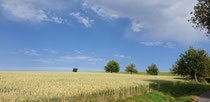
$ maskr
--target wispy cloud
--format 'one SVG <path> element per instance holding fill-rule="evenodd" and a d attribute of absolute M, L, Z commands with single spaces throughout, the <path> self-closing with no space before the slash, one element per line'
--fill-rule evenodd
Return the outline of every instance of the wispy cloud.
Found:
<path fill-rule="evenodd" d="M 168 41 L 165 45 L 165 47 L 171 48 L 175 48 L 176 46 L 176 44 L 169 42 Z"/>
<path fill-rule="evenodd" d="M 75 17 L 78 21 L 80 23 L 84 24 L 85 27 L 88 28 L 92 26 L 93 23 L 94 25 L 94 20 L 90 19 L 87 17 L 80 16 L 82 15 L 78 12 L 73 12 L 69 14 L 71 15 L 69 16 L 71 16 Z"/>
<path fill-rule="evenodd" d="M 60 17 L 55 16 L 50 19 L 47 20 L 55 23 L 61 24 L 65 23 L 65 20 Z"/>
<path fill-rule="evenodd" d="M 170 48 L 175 48 L 176 46 L 177 45 L 171 42 L 163 42 L 155 41 L 153 42 L 141 42 L 139 43 L 145 46 L 160 46 Z"/>
<path fill-rule="evenodd" d="M 94 5 L 89 2 L 87 0 L 82 3 L 82 4 L 84 8 L 87 8 L 92 10 L 98 14 L 100 16 L 104 17 L 108 17 L 110 19 L 119 18 L 119 16 L 112 10 L 108 8 L 104 8 L 99 6 L 100 5 Z"/>
<path fill-rule="evenodd" d="M 39 55 L 36 50 L 28 50 L 24 51 L 24 54 L 27 55 L 31 55 L 38 56 Z"/>
<path fill-rule="evenodd" d="M 143 25 L 138 21 L 134 21 L 133 20 L 131 29 L 135 32 L 140 32 L 143 27 Z"/>
<path fill-rule="evenodd" d="M 186 20 L 190 18 L 190 13 L 193 9 L 193 7 L 196 3 L 196 1 L 188 0 L 177 0 L 173 1 L 169 0 L 154 0 L 156 1 L 149 0 L 145 1 L 145 0 L 106 0 L 101 1 L 97 0 L 84 0 L 83 7 L 91 10 L 100 16 L 106 18 L 126 18 L 131 20 L 131 31 L 125 32 L 125 37 L 131 39 L 139 41 L 146 40 L 171 41 L 181 43 L 187 45 L 194 43 L 201 42 L 206 40 L 205 34 L 202 34 L 202 32 L 197 31 L 192 28 L 192 25 Z M 149 45 L 151 44 L 147 44 L 145 45 Z M 155 45 L 157 44 L 153 44 L 151 45 Z"/>
<path fill-rule="evenodd" d="M 73 52 L 77 54 L 82 54 L 82 51 L 80 50 L 74 50 Z"/>
<path fill-rule="evenodd" d="M 140 44 L 143 44 L 145 46 L 158 46 L 162 45 L 162 42 L 156 41 L 154 42 L 140 42 Z"/>
<path fill-rule="evenodd" d="M 23 0 L 24 1 L 16 0 L 2 0 L 2 2 L 1 6 L 6 13 L 11 16 L 15 18 L 20 19 L 26 21 L 31 21 L 31 20 L 39 22 L 43 21 L 48 19 L 48 17 L 45 12 L 41 9 L 38 9 L 33 6 L 34 5 L 30 3 Z"/>
<path fill-rule="evenodd" d="M 49 49 L 44 49 L 42 50 L 49 52 L 47 53 L 56 54 L 57 52 L 57 51 Z"/>
<path fill-rule="evenodd" d="M 114 57 L 121 58 L 131 58 L 131 56 L 128 56 L 120 54 L 115 54 Z"/>
<path fill-rule="evenodd" d="M 61 5 L 65 6 L 62 3 L 62 1 L 58 2 L 56 0 L 56 4 L 54 0 L 53 1 L 51 0 L 0 0 L 1 3 L 0 6 L 4 12 L 4 13 L 10 20 L 21 21 L 32 22 L 39 23 L 44 21 L 57 23 L 61 24 L 64 23 L 64 19 L 63 19 L 60 17 L 56 16 L 56 10 L 61 9 L 63 8 L 59 6 Z M 49 13 L 52 12 L 53 12 L 53 14 Z"/>
<path fill-rule="evenodd" d="M 63 56 L 61 57 L 56 58 L 44 59 L 35 59 L 34 61 L 40 62 L 43 63 L 52 63 L 61 62 L 65 62 L 76 63 L 81 61 L 94 62 L 101 62 L 106 61 L 102 58 L 98 58 L 85 56 L 73 56 L 75 57 L 69 56 Z"/>

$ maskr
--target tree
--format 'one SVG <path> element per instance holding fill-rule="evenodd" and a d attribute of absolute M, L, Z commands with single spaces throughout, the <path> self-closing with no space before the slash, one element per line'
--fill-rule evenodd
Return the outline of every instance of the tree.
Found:
<path fill-rule="evenodd" d="M 132 63 L 127 66 L 126 67 L 126 72 L 130 72 L 131 74 L 134 73 L 138 73 L 138 72 L 137 68 L 136 68 L 134 63 Z"/>
<path fill-rule="evenodd" d="M 198 82 L 199 80 L 204 79 L 210 75 L 210 58 L 208 57 L 208 53 L 204 50 L 198 49 L 196 50 L 192 47 L 190 47 L 188 51 L 185 51 L 185 54 L 180 54 L 180 58 L 177 60 L 173 66 L 172 70 L 171 68 L 172 73 L 177 74 L 183 76 L 189 76 L 194 79 Z"/>
<path fill-rule="evenodd" d="M 210 0 L 197 0 L 198 2 L 194 7 L 194 12 L 191 12 L 192 16 L 193 15 L 189 21 L 193 23 L 194 24 L 196 25 L 192 27 L 199 28 L 202 30 L 206 30 L 207 32 L 207 36 L 210 35 Z"/>
<path fill-rule="evenodd" d="M 117 61 L 111 60 L 113 61 L 110 61 L 106 64 L 108 65 L 104 67 L 105 71 L 108 72 L 112 72 L 110 73 L 115 72 L 119 72 L 120 68 L 119 63 L 115 62 Z"/>
<path fill-rule="evenodd" d="M 148 74 L 153 75 L 158 75 L 159 71 L 156 64 L 152 63 L 149 67 L 148 65 L 148 69 L 146 71 Z"/>
<path fill-rule="evenodd" d="M 71 71 L 76 72 L 78 71 L 78 68 L 72 68 L 74 69 Z"/>

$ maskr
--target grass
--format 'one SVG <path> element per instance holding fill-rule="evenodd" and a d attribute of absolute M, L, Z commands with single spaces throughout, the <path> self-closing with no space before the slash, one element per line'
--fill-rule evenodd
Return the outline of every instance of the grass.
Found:
<path fill-rule="evenodd" d="M 176 85 L 165 88 L 164 88 L 157 90 L 153 90 L 153 91 L 149 93 L 145 93 L 141 95 L 127 98 L 123 100 L 119 100 L 118 102 L 170 102 L 189 102 L 193 101 L 196 97 L 200 96 L 200 95 L 208 90 L 210 90 L 210 85 L 206 84 L 195 83 L 189 82 L 181 82 L 183 83 L 179 83 Z"/>
<path fill-rule="evenodd" d="M 159 72 L 158 76 L 176 76 L 170 72 Z M 147 72 L 139 72 L 136 74 L 141 75 L 148 75 Z M 125 74 L 130 74 L 132 73 L 126 72 L 120 72 L 118 73 Z"/>
<path fill-rule="evenodd" d="M 78 73 L 66 72 L 0 72 L 0 101 L 7 102 L 14 102 L 18 101 L 27 102 L 34 101 L 38 102 L 43 101 L 63 101 L 92 100 L 92 99 L 99 100 L 104 99 L 104 102 L 107 97 L 115 99 L 120 98 L 124 98 L 139 94 L 147 91 L 149 85 L 154 82 L 150 80 L 159 81 L 159 80 L 170 81 L 180 81 L 178 76 L 159 76 L 137 75 L 124 74 L 104 73 L 94 73 L 82 72 Z"/>

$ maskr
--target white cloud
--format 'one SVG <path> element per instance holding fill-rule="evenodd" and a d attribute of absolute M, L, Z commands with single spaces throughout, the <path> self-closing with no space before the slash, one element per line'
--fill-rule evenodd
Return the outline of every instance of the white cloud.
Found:
<path fill-rule="evenodd" d="M 64 19 L 63 19 L 59 17 L 55 16 L 50 19 L 49 20 L 49 21 L 54 22 L 59 24 L 63 24 L 64 23 Z"/>
<path fill-rule="evenodd" d="M 27 55 L 31 55 L 38 56 L 39 55 L 36 50 L 28 50 L 24 51 L 24 54 Z"/>
<path fill-rule="evenodd" d="M 85 1 L 84 1 L 82 5 L 84 6 L 82 7 L 88 8 L 94 11 L 95 12 L 99 15 L 103 17 L 108 17 L 109 19 L 118 18 L 119 18 L 118 15 L 115 14 L 112 10 L 107 8 L 103 8 L 97 5 L 90 4 L 89 2 Z"/>
<path fill-rule="evenodd" d="M 121 58 L 131 58 L 131 56 L 127 56 L 118 54 L 115 54 L 114 57 Z"/>
<path fill-rule="evenodd" d="M 74 50 L 74 53 L 78 54 L 82 54 L 82 51 L 78 50 Z"/>
<path fill-rule="evenodd" d="M 87 15 L 90 10 L 94 12 L 98 15 L 105 18 L 111 19 L 124 18 L 129 19 L 131 22 L 128 32 L 127 30 L 124 35 L 128 39 L 140 41 L 154 41 L 159 40 L 157 41 L 172 42 L 177 42 L 188 45 L 194 43 L 206 41 L 207 37 L 199 31 L 196 31 L 188 21 L 186 20 L 190 18 L 190 13 L 193 9 L 193 7 L 196 3 L 196 1 L 188 0 L 140 0 L 82 0 L 84 1 L 72 0 L 68 1 L 64 0 L 5 0 L 0 0 L 0 7 L 4 14 L 11 20 L 19 21 L 38 22 L 42 22 L 44 21 L 57 23 L 61 24 L 69 21 L 65 19 L 60 15 L 69 15 L 64 13 L 69 12 L 73 13 L 69 14 L 74 17 L 87 28 L 91 27 L 94 22 L 95 21 L 84 16 L 78 12 L 73 12 L 72 11 L 72 8 L 81 10 L 78 5 L 82 5 L 83 11 L 87 11 Z M 85 9 L 90 9 L 86 10 Z"/>
<path fill-rule="evenodd" d="M 60 17 L 54 16 L 56 15 L 51 15 L 50 12 L 53 12 L 53 14 L 56 14 L 56 10 L 64 9 L 61 7 L 64 6 L 62 2 L 63 1 L 58 2 L 55 0 L 0 0 L 0 6 L 4 12 L 5 15 L 11 20 L 20 21 L 35 22 L 41 23 L 39 22 L 47 21 L 57 23 L 64 23 L 64 20 Z"/>
<path fill-rule="evenodd" d="M 51 63 L 62 62 L 66 62 L 75 63 L 83 61 L 92 62 L 101 62 L 106 61 L 102 58 L 98 58 L 85 56 L 73 56 L 75 57 L 69 56 L 64 56 L 62 57 L 57 58 L 45 59 L 35 59 L 34 61 L 40 62 L 43 63 Z"/>
<path fill-rule="evenodd" d="M 171 48 L 175 48 L 176 46 L 176 44 L 169 42 L 168 41 L 165 45 L 165 47 Z"/>
<path fill-rule="evenodd" d="M 111 15 L 116 15 L 113 17 L 120 18 L 127 18 L 131 20 L 132 24 L 131 28 L 134 32 L 126 32 L 126 38 L 128 35 L 130 39 L 134 39 L 139 41 L 146 40 L 151 40 L 170 41 L 177 42 L 188 45 L 194 43 L 205 41 L 206 37 L 204 36 L 206 35 L 201 33 L 203 32 L 196 31 L 192 26 L 187 20 L 190 18 L 190 13 L 193 9 L 193 7 L 196 3 L 196 1 L 188 0 L 174 0 L 176 1 L 170 0 L 125 0 L 85 0 L 83 4 L 83 7 L 91 10 L 100 16 L 107 18 L 113 18 L 109 16 Z M 144 24 L 143 26 L 140 24 Z M 136 32 L 133 34 L 131 33 Z"/>
<path fill-rule="evenodd" d="M 143 44 L 145 46 L 158 46 L 162 45 L 162 42 L 156 41 L 154 42 L 140 42 L 140 44 Z"/>
<path fill-rule="evenodd" d="M 87 17 L 82 17 L 80 13 L 78 12 L 74 12 L 70 13 L 70 15 L 75 17 L 78 21 L 80 23 L 84 24 L 85 27 L 88 28 L 92 26 L 93 23 L 94 25 L 94 20 L 90 19 Z"/>
<path fill-rule="evenodd" d="M 16 0 L 3 0 L 1 5 L 2 7 L 9 15 L 18 19 L 21 19 L 27 21 L 31 21 L 31 20 L 39 22 L 43 21 L 47 19 L 48 19 L 48 17 L 45 12 L 41 9 L 36 9 L 32 4 L 28 3 L 27 2 L 23 0 L 24 1 Z"/>
<path fill-rule="evenodd" d="M 136 22 L 134 21 L 133 20 L 131 29 L 135 32 L 140 32 L 143 27 L 143 26 L 140 22 Z"/>
<path fill-rule="evenodd" d="M 176 46 L 177 45 L 171 42 L 163 42 L 155 41 L 153 42 L 138 42 L 141 44 L 145 46 L 161 46 L 169 48 L 175 48 Z"/>
<path fill-rule="evenodd" d="M 47 53 L 56 54 L 57 52 L 57 51 L 49 49 L 44 49 L 42 50 L 49 52 Z"/>

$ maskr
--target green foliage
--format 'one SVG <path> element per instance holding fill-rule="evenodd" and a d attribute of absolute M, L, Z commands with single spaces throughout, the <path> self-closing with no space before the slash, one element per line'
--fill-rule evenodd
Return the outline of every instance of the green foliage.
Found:
<path fill-rule="evenodd" d="M 171 72 L 160 72 L 159 71 L 158 76 L 178 76 L 176 75 Z M 136 74 L 141 75 L 148 75 L 147 72 L 139 72 Z M 121 74 L 130 74 L 130 72 L 118 72 Z"/>
<path fill-rule="evenodd" d="M 149 65 L 148 68 L 146 71 L 148 74 L 153 75 L 158 75 L 159 71 L 156 64 L 152 63 L 150 67 Z"/>
<path fill-rule="evenodd" d="M 210 75 L 210 60 L 208 56 L 208 53 L 204 50 L 198 49 L 196 50 L 192 48 L 194 47 L 192 47 L 191 46 L 189 50 L 184 53 L 186 54 L 181 54 L 179 59 L 175 62 L 175 66 L 174 64 L 172 70 L 171 68 L 172 73 L 184 76 L 190 76 L 190 77 L 195 79 L 197 81 L 203 79 L 204 79 Z"/>
<path fill-rule="evenodd" d="M 106 64 L 108 65 L 104 67 L 105 71 L 108 72 L 112 72 L 110 73 L 115 72 L 119 72 L 120 68 L 119 63 L 115 62 L 117 61 L 111 60 L 113 61 L 110 61 Z"/>
<path fill-rule="evenodd" d="M 134 73 L 138 73 L 138 71 L 134 63 L 132 63 L 127 66 L 126 67 L 126 72 L 130 72 L 131 74 Z"/>
<path fill-rule="evenodd" d="M 159 90 L 153 90 L 153 91 L 149 93 L 145 93 L 141 95 L 128 98 L 127 98 L 123 100 L 119 100 L 118 102 L 192 102 L 194 98 L 198 97 L 203 93 L 210 89 L 210 85 L 205 84 L 193 83 L 178 83 L 178 84 L 171 86 L 163 88 Z"/>
<path fill-rule="evenodd" d="M 198 2 L 194 7 L 194 12 L 191 12 L 192 16 L 193 15 L 189 21 L 193 23 L 194 24 L 196 25 L 192 27 L 199 28 L 202 30 L 206 30 L 207 31 L 207 35 L 209 35 L 210 33 L 210 0 L 197 0 Z"/>
<path fill-rule="evenodd" d="M 78 68 L 72 68 L 74 69 L 71 71 L 76 72 L 78 71 Z"/>

